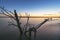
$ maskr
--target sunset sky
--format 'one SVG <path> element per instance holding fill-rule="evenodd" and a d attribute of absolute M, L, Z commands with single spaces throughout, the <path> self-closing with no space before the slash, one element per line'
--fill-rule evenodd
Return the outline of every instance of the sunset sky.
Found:
<path fill-rule="evenodd" d="M 34 15 L 47 14 L 60 14 L 60 0 L 0 0 L 0 6 L 3 6 L 7 9 L 11 11 L 14 11 L 12 10 L 16 9 L 18 13 L 25 13 L 26 12 L 32 14 L 30 15 Z"/>

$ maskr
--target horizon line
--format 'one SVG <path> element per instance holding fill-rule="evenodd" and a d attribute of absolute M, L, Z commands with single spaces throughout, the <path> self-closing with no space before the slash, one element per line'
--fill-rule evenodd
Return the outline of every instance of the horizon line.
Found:
<path fill-rule="evenodd" d="M 20 18 L 60 18 L 60 16 L 17 16 Z M 10 18 L 7 16 L 0 16 L 0 18 Z M 11 16 L 11 18 L 12 18 L 12 17 Z"/>

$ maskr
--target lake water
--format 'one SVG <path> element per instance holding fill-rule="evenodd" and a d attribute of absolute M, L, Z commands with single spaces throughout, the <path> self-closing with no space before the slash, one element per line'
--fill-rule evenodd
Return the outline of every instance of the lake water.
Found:
<path fill-rule="evenodd" d="M 60 40 L 60 19 L 55 19 L 57 18 L 53 19 L 52 21 L 49 21 L 44 24 L 39 28 L 37 30 L 37 40 Z M 19 31 L 17 27 L 12 25 L 10 26 L 9 27 L 8 22 L 11 22 L 15 24 L 17 23 L 15 21 L 11 21 L 11 19 L 9 18 L 0 18 L 0 40 L 19 40 Z M 29 23 L 32 23 L 30 24 L 36 25 L 44 21 L 45 18 L 30 18 Z M 21 20 L 20 20 L 22 24 L 21 26 L 24 27 L 23 25 L 27 23 L 26 22 L 27 18 L 21 18 Z"/>

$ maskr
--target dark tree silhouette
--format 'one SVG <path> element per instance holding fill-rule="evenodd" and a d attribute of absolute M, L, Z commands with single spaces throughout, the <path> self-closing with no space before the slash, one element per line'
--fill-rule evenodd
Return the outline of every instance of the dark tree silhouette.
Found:
<path fill-rule="evenodd" d="M 16 20 L 18 28 L 19 28 L 20 34 L 20 40 L 22 40 L 22 36 L 23 32 L 21 26 L 20 27 L 21 23 L 19 21 L 18 16 L 16 12 L 16 10 L 14 10 Z"/>
<path fill-rule="evenodd" d="M 34 32 L 34 40 L 36 40 L 36 33 L 38 28 L 42 26 L 42 25 L 48 21 L 48 19 L 46 19 L 41 23 L 37 24 L 39 25 L 33 26 L 33 25 L 29 23 L 29 17 L 30 15 L 27 16 L 27 21 L 25 25 L 24 24 L 24 28 L 21 27 L 21 23 L 17 14 L 16 10 L 14 10 L 14 13 L 5 9 L 1 7 L 0 8 L 1 9 L 3 9 L 1 11 L 2 13 L 10 18 L 13 18 L 16 22 L 18 24 L 16 24 L 9 22 L 9 25 L 13 25 L 18 27 L 20 34 L 20 38 L 19 36 L 20 40 L 22 40 L 22 38 L 23 34 L 26 38 L 26 40 L 31 40 L 31 38 L 32 34 L 31 36 L 32 32 Z M 28 36 L 27 34 L 28 32 Z M 24 29 L 24 30 L 23 31 L 23 29 Z"/>
<path fill-rule="evenodd" d="M 34 33 L 34 40 L 36 40 L 36 33 L 38 28 L 42 26 L 42 25 L 48 21 L 48 19 L 45 19 L 43 22 L 35 26 L 33 26 L 33 27 L 28 29 L 25 33 L 25 34 L 29 32 L 29 40 L 31 40 L 31 34 L 33 30 Z M 29 27 L 30 27 L 30 26 L 29 25 Z M 27 36 L 27 35 L 26 34 L 26 36 Z"/>
<path fill-rule="evenodd" d="M 21 27 L 20 24 L 21 24 L 21 22 L 20 23 L 18 17 L 16 10 L 14 10 L 14 13 L 10 11 L 7 10 L 1 7 L 0 7 L 2 10 L 1 11 L 3 14 L 11 18 L 13 18 L 16 21 L 17 25 L 13 23 L 9 22 L 9 25 L 14 25 L 14 26 L 17 26 L 19 28 L 19 31 L 20 31 L 20 40 L 22 40 L 22 34 L 23 34 L 23 32 Z M 6 12 L 5 14 L 4 12 Z M 12 14 L 14 14 L 12 15 Z M 10 13 L 9 12 L 10 12 Z M 13 16 L 14 15 L 14 16 Z"/>

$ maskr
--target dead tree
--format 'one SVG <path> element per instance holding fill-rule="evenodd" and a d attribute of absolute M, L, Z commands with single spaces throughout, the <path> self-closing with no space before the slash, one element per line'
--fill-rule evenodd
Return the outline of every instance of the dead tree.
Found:
<path fill-rule="evenodd" d="M 48 19 L 45 19 L 43 22 L 35 26 L 33 26 L 33 27 L 28 29 L 25 33 L 25 34 L 27 37 L 26 33 L 29 32 L 29 40 L 31 40 L 31 34 L 33 30 L 34 34 L 34 40 L 36 40 L 36 33 L 38 28 L 42 26 L 42 25 L 48 21 Z M 30 27 L 30 26 L 29 25 L 29 27 Z"/>
<path fill-rule="evenodd" d="M 18 17 L 16 10 L 14 10 L 14 13 L 10 11 L 9 11 L 1 7 L 0 7 L 2 10 L 1 11 L 4 15 L 8 16 L 9 18 L 13 18 L 16 21 L 17 25 L 13 23 L 9 22 L 9 25 L 14 25 L 14 26 L 17 26 L 19 28 L 19 31 L 20 31 L 20 40 L 22 40 L 22 34 L 23 34 L 23 31 L 20 25 L 21 25 L 21 22 L 20 23 Z M 10 14 L 10 13 L 12 13 Z M 14 14 L 12 15 L 12 14 Z M 4 12 L 5 12 L 5 13 Z M 14 16 L 13 16 L 14 15 Z"/>
<path fill-rule="evenodd" d="M 31 40 L 31 33 L 32 33 L 32 31 L 34 32 L 34 40 L 36 40 L 36 33 L 38 28 L 42 26 L 43 24 L 46 23 L 48 20 L 47 19 L 45 20 L 43 22 L 35 26 L 31 27 L 31 24 L 29 24 L 29 16 L 27 17 L 28 19 L 27 20 L 26 26 L 23 34 L 23 30 L 22 31 L 21 22 L 20 23 L 18 17 L 16 10 L 14 10 L 14 13 L 10 11 L 7 12 L 6 9 L 2 8 L 2 7 L 0 7 L 3 10 L 1 11 L 3 14 L 11 18 L 13 18 L 16 21 L 17 25 L 13 23 L 10 23 L 10 25 L 14 25 L 14 26 L 17 26 L 19 30 L 20 33 L 20 40 L 22 40 L 22 35 L 24 34 L 24 36 L 26 36 L 28 38 L 28 40 Z M 28 30 L 26 30 L 28 26 L 29 28 Z M 27 32 L 28 32 L 28 36 L 27 36 Z M 12 16 L 11 14 L 13 14 Z M 6 13 L 3 12 L 6 12 Z M 6 14 L 6 13 L 8 13 Z M 12 13 L 10 14 L 10 13 Z M 7 15 L 7 14 L 9 14 Z M 13 16 L 13 15 L 15 15 Z"/>
<path fill-rule="evenodd" d="M 36 40 L 36 35 L 37 29 L 41 27 L 42 25 L 48 21 L 48 19 L 46 19 L 41 23 L 32 28 L 34 30 L 32 30 L 34 33 L 34 40 Z"/>
<path fill-rule="evenodd" d="M 28 27 L 31 27 L 29 23 L 29 18 L 30 14 L 29 16 L 27 13 L 25 13 L 27 17 L 27 21 L 25 25 L 24 24 L 25 30 L 24 34 L 26 38 L 26 40 L 31 40 L 31 31 L 29 30 L 30 28 Z M 27 34 L 27 29 L 28 31 L 28 37 Z"/>
<path fill-rule="evenodd" d="M 16 12 L 16 10 L 14 10 L 16 20 L 18 28 L 19 28 L 20 34 L 20 40 L 22 40 L 22 36 L 23 32 L 22 29 L 20 25 L 21 25 L 19 21 L 18 16 Z"/>

